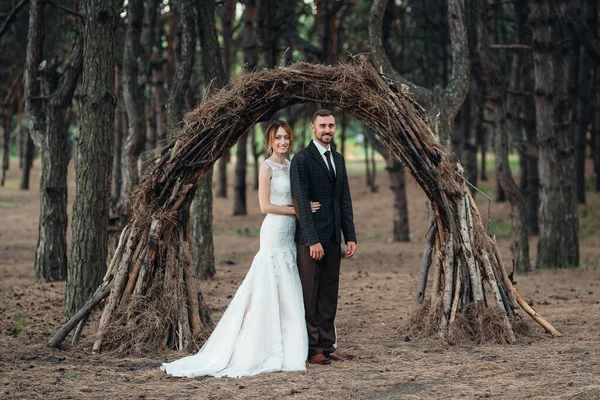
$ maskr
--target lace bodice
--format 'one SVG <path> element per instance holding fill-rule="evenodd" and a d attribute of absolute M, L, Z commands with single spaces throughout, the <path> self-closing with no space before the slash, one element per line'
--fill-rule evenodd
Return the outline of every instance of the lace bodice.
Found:
<path fill-rule="evenodd" d="M 285 164 L 279 164 L 267 159 L 265 162 L 271 167 L 272 173 L 272 177 L 270 183 L 270 200 L 273 205 L 291 205 L 292 201 L 289 172 L 290 170 L 290 161 L 285 160 Z"/>

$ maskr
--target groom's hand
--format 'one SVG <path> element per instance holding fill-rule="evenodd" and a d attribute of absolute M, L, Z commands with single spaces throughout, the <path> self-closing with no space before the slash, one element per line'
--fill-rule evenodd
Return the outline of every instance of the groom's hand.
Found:
<path fill-rule="evenodd" d="M 351 257 L 355 254 L 356 250 L 356 243 L 351 241 L 347 243 L 347 247 L 346 258 L 350 258 Z"/>
<path fill-rule="evenodd" d="M 323 258 L 324 254 L 324 250 L 320 242 L 310 246 L 309 250 L 310 252 L 310 257 L 316 260 L 319 260 Z"/>

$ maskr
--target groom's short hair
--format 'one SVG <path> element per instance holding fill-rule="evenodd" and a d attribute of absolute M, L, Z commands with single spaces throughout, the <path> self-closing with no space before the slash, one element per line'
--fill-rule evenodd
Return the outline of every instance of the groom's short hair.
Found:
<path fill-rule="evenodd" d="M 321 117 L 334 116 L 334 115 L 330 110 L 326 109 L 319 109 L 319 110 L 315 112 L 312 116 L 312 120 L 311 122 L 313 125 L 317 117 Z"/>

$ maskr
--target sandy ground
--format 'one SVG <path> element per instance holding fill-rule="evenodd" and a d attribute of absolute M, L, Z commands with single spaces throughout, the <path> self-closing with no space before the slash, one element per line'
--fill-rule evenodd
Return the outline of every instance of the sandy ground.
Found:
<path fill-rule="evenodd" d="M 522 338 L 514 345 L 447 344 L 436 340 L 405 340 L 405 333 L 397 330 L 411 313 L 425 231 L 424 194 L 412 181 L 408 184 L 409 207 L 412 242 L 391 244 L 392 199 L 385 171 L 377 173 L 379 192 L 374 194 L 367 191 L 362 174 L 350 176 L 359 244 L 357 256 L 343 261 L 337 325 L 340 349 L 358 355 L 358 360 L 326 366 L 309 366 L 304 373 L 275 373 L 246 378 L 207 378 L 185 379 L 167 376 L 157 369 L 160 363 L 181 356 L 173 352 L 124 357 L 90 354 L 92 328 L 87 328 L 79 345 L 58 350 L 45 347 L 50 335 L 66 320 L 61 314 L 64 283 L 35 283 L 33 277 L 33 261 L 37 237 L 39 165 L 33 171 L 31 192 L 18 191 L 18 167 L 12 164 L 8 186 L 0 189 L 0 398 L 21 399 L 94 399 L 117 398 L 174 399 L 269 399 L 292 398 L 370 399 L 485 398 L 555 398 L 600 399 L 600 232 L 586 235 L 581 241 L 582 267 L 569 270 L 544 270 L 517 277 L 518 286 L 525 298 L 564 335 L 559 338 L 549 338 L 538 325 L 531 324 L 532 336 Z M 232 199 L 216 199 L 214 216 L 217 275 L 213 281 L 202 283 L 202 289 L 215 318 L 219 318 L 243 278 L 258 247 L 258 230 L 261 220 L 255 192 L 249 191 L 248 216 L 232 217 Z M 600 208 L 600 195 L 589 193 L 588 204 L 579 211 L 596 216 Z M 492 204 L 491 217 L 497 223 L 509 220 L 507 205 Z M 499 244 L 504 260 L 510 260 L 509 238 L 499 238 Z M 487 203 L 479 195 L 478 202 L 483 214 L 487 214 Z M 531 253 L 534 260 L 537 238 L 531 238 Z M 73 198 L 73 174 L 71 170 L 70 202 Z M 495 182 L 485 182 L 488 187 L 495 187 Z"/>

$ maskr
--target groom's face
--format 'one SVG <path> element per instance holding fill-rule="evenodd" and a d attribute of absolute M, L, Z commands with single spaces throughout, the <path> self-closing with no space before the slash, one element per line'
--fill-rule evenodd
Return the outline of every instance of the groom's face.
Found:
<path fill-rule="evenodd" d="M 336 126 L 335 122 L 335 118 L 332 116 L 317 116 L 314 121 L 311 125 L 311 129 L 315 136 L 315 140 L 325 147 L 328 147 L 333 140 L 335 133 Z"/>

